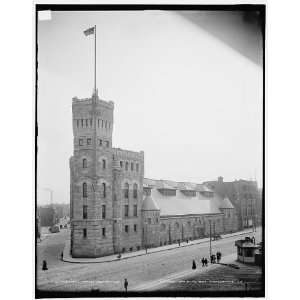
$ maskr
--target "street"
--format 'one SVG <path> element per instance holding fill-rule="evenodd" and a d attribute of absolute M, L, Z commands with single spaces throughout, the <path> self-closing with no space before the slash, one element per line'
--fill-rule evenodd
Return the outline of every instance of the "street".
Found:
<path fill-rule="evenodd" d="M 209 242 L 185 247 L 178 248 L 167 251 L 149 254 L 118 261 L 102 263 L 70 263 L 59 261 L 60 254 L 70 230 L 63 230 L 62 232 L 54 234 L 50 236 L 38 245 L 37 288 L 41 290 L 52 291 L 89 291 L 93 289 L 98 289 L 101 291 L 122 291 L 124 279 L 127 278 L 129 283 L 128 290 L 133 290 L 146 289 L 148 284 L 153 288 L 159 281 L 183 272 L 189 272 L 192 268 L 192 260 L 196 259 L 196 263 L 200 268 L 200 261 L 203 256 L 209 258 Z M 229 256 L 236 253 L 236 249 L 234 245 L 234 241 L 243 237 L 255 235 L 257 242 L 261 241 L 261 232 L 260 228 L 256 233 L 246 233 L 242 235 L 227 238 L 212 242 L 212 252 L 221 251 L 223 256 Z M 48 263 L 48 271 L 41 271 L 41 260 L 46 259 Z"/>

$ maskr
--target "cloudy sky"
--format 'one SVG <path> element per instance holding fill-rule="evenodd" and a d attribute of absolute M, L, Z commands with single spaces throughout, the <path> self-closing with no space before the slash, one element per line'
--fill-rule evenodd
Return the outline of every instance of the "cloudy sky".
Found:
<path fill-rule="evenodd" d="M 93 36 L 86 37 L 82 31 L 97 24 L 97 83 L 100 98 L 115 102 L 113 146 L 135 151 L 145 150 L 145 177 L 149 178 L 199 182 L 213 180 L 222 175 L 225 181 L 256 178 L 260 187 L 262 178 L 262 131 L 263 71 L 261 63 L 261 43 L 259 31 L 245 22 L 240 14 L 197 12 L 137 11 L 133 12 L 52 12 L 51 20 L 38 22 L 38 120 L 39 126 L 38 149 L 38 203 L 49 203 L 49 193 L 42 188 L 54 189 L 54 202 L 69 202 L 69 159 L 72 154 L 72 97 L 86 98 L 91 96 L 93 87 Z"/>

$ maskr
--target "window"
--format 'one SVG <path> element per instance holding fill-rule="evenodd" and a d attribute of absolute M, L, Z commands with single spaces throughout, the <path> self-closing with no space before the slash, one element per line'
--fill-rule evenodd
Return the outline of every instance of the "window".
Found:
<path fill-rule="evenodd" d="M 79 126 L 79 119 L 77 119 L 77 129 Z"/>
<path fill-rule="evenodd" d="M 134 169 L 134 164 L 135 163 L 131 162 L 131 171 L 135 170 Z"/>
<path fill-rule="evenodd" d="M 134 224 L 134 232 L 137 232 L 137 224 Z"/>
<path fill-rule="evenodd" d="M 83 144 L 83 139 L 79 139 L 79 146 L 82 146 Z"/>
<path fill-rule="evenodd" d="M 106 196 L 106 184 L 104 183 L 102 183 L 102 195 L 104 199 Z"/>
<path fill-rule="evenodd" d="M 90 119 L 90 125 L 92 128 L 92 119 Z"/>
<path fill-rule="evenodd" d="M 106 217 L 106 206 L 104 205 L 102 205 L 102 219 L 105 219 Z"/>
<path fill-rule="evenodd" d="M 179 223 L 175 223 L 175 228 L 178 229 L 179 227 Z"/>
<path fill-rule="evenodd" d="M 88 197 L 87 194 L 87 183 L 83 183 L 82 188 L 83 196 L 84 198 Z"/>
<path fill-rule="evenodd" d="M 136 167 L 136 172 L 139 172 L 139 164 L 137 162 Z"/>
<path fill-rule="evenodd" d="M 106 141 L 106 147 L 109 147 L 109 141 Z"/>
<path fill-rule="evenodd" d="M 88 127 L 88 119 L 86 119 L 86 127 Z"/>
<path fill-rule="evenodd" d="M 104 125 L 104 121 L 102 119 L 102 129 Z"/>
<path fill-rule="evenodd" d="M 106 232 L 105 228 L 102 228 L 102 237 L 105 237 L 106 236 Z"/>
<path fill-rule="evenodd" d="M 104 159 L 102 159 L 102 167 L 104 171 L 106 168 L 106 160 Z"/>
<path fill-rule="evenodd" d="M 136 199 L 137 199 L 137 191 L 138 187 L 136 183 L 133 185 L 133 198 Z"/>
<path fill-rule="evenodd" d="M 83 230 L 83 237 L 86 238 L 87 236 L 87 229 L 85 227 Z"/>
<path fill-rule="evenodd" d="M 83 219 L 87 219 L 87 205 L 83 205 Z"/>
<path fill-rule="evenodd" d="M 85 120 L 81 119 L 81 127 L 85 126 L 83 124 L 85 123 L 83 121 Z"/>
<path fill-rule="evenodd" d="M 128 164 L 130 163 L 126 162 L 125 165 L 125 170 L 128 171 Z"/>
<path fill-rule="evenodd" d="M 134 216 L 137 217 L 137 205 L 134 205 Z"/>
<path fill-rule="evenodd" d="M 125 205 L 124 208 L 124 213 L 125 217 L 128 217 L 129 213 L 129 205 Z"/>
<path fill-rule="evenodd" d="M 87 138 L 87 145 L 91 145 L 91 138 Z"/>
<path fill-rule="evenodd" d="M 99 146 L 102 146 L 102 139 L 100 139 L 98 140 Z"/>
<path fill-rule="evenodd" d="M 107 121 L 105 121 L 105 129 L 107 129 Z"/>
<path fill-rule="evenodd" d="M 124 196 L 127 200 L 129 197 L 129 184 L 127 183 L 125 183 L 124 192 Z"/>
<path fill-rule="evenodd" d="M 98 119 L 98 129 L 100 124 L 100 119 Z"/>
<path fill-rule="evenodd" d="M 151 218 L 148 218 L 147 221 L 150 226 L 151 223 Z"/>
<path fill-rule="evenodd" d="M 160 222 L 159 221 L 158 217 L 157 219 L 156 217 L 156 223 Z"/>
<path fill-rule="evenodd" d="M 123 168 L 123 161 L 120 161 L 120 167 Z"/>
<path fill-rule="evenodd" d="M 129 225 L 125 225 L 125 232 L 128 233 L 129 231 Z"/>
<path fill-rule="evenodd" d="M 165 231 L 166 227 L 166 226 L 163 222 L 160 227 L 161 232 L 162 231 Z"/>
<path fill-rule="evenodd" d="M 140 250 L 140 246 L 135 247 L 138 249 L 136 250 Z"/>
<path fill-rule="evenodd" d="M 87 159 L 84 158 L 82 161 L 82 166 L 83 168 L 87 168 Z"/>

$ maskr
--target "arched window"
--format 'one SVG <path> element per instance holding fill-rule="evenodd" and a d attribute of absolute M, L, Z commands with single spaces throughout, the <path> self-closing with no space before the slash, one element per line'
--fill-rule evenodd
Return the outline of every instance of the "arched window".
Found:
<path fill-rule="evenodd" d="M 137 199 L 137 195 L 138 185 L 135 183 L 134 182 L 133 189 L 133 198 L 136 199 Z"/>
<path fill-rule="evenodd" d="M 179 227 L 179 223 L 176 222 L 175 224 L 175 228 L 178 229 Z"/>
<path fill-rule="evenodd" d="M 127 200 L 129 197 L 129 184 L 127 183 L 125 183 L 124 190 L 124 196 Z"/>
<path fill-rule="evenodd" d="M 83 196 L 84 198 L 88 197 L 87 194 L 87 183 L 83 183 L 82 188 Z"/>
<path fill-rule="evenodd" d="M 102 195 L 104 199 L 106 196 L 106 184 L 104 183 L 102 183 Z"/>
<path fill-rule="evenodd" d="M 82 161 L 82 166 L 83 168 L 87 168 L 87 159 L 84 158 Z"/>
<path fill-rule="evenodd" d="M 103 170 L 106 169 L 106 160 L 104 159 L 102 159 L 102 166 Z"/>

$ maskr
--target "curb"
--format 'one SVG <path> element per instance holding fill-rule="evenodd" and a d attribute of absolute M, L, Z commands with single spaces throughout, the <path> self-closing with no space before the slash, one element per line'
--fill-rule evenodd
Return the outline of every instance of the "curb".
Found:
<path fill-rule="evenodd" d="M 84 264 L 95 263 L 104 263 L 118 261 L 128 259 L 145 255 L 163 252 L 185 247 L 202 244 L 209 242 L 209 240 L 204 240 L 206 241 L 201 240 L 197 242 L 191 244 L 187 244 L 180 246 L 173 247 L 168 249 L 163 249 L 151 252 L 146 253 L 142 253 L 126 257 L 116 258 L 117 257 L 114 258 L 102 261 L 85 261 L 87 262 L 79 261 L 73 261 L 77 259 L 75 258 L 70 257 L 69 252 L 67 255 L 68 258 L 65 258 L 65 252 L 68 252 L 66 248 L 70 248 L 68 247 L 70 244 L 70 240 L 68 240 L 63 251 L 64 255 L 63 256 L 63 261 L 69 263 L 80 263 Z M 254 231 L 250 231 L 240 232 L 232 235 L 223 237 L 223 239 L 229 238 L 246 234 L 252 233 Z"/>

